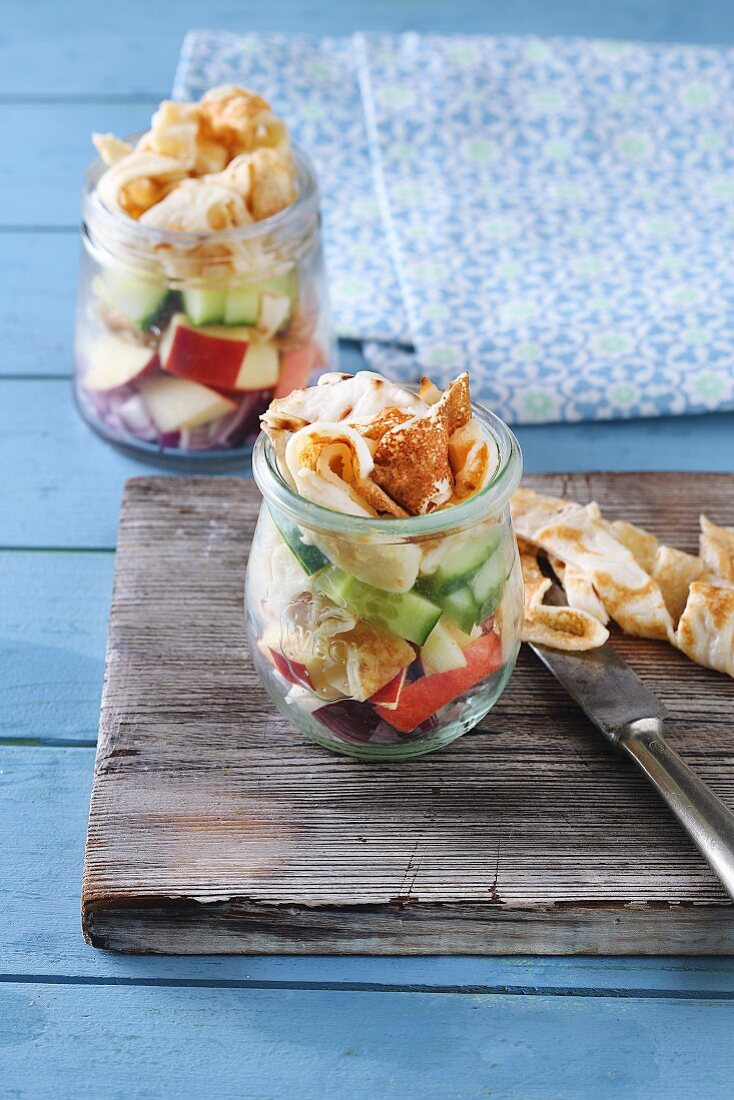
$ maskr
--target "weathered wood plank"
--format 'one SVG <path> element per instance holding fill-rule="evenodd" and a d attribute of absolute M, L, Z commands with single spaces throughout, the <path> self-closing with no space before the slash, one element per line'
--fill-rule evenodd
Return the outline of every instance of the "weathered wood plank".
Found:
<path fill-rule="evenodd" d="M 521 952 L 726 952 L 734 949 L 734 918 L 720 885 L 658 800 L 626 763 L 612 756 L 550 677 L 526 655 L 502 700 L 477 731 L 437 754 L 405 764 L 373 765 L 337 758 L 305 744 L 275 713 L 254 678 L 244 645 L 242 577 L 258 499 L 253 485 L 238 480 L 139 480 L 129 484 L 123 509 L 98 757 L 89 829 L 83 900 L 85 931 L 94 944 L 120 950 L 188 951 Z M 624 640 L 620 647 L 672 710 L 671 738 L 723 798 L 734 802 L 734 731 L 730 723 L 732 683 L 723 677 L 692 665 L 665 645 Z M 595 475 L 530 478 L 531 483 L 584 500 L 597 499 L 609 513 L 642 522 L 684 548 L 692 545 L 699 509 L 734 523 L 733 479 L 726 475 Z"/>
<path fill-rule="evenodd" d="M 208 1096 L 214 1083 L 224 1094 L 263 1098 L 346 1096 L 353 1100 L 420 1095 L 428 1100 L 474 1100 L 477 1096 L 562 1097 L 566 1100 L 627 1096 L 722 1097 L 729 1094 L 733 1067 L 730 1037 L 734 1019 L 732 1002 L 570 998 L 556 997 L 197 988 L 141 988 L 12 984 L 0 986 L 0 1016 L 3 1022 L 3 1088 L 9 1096 L 57 1097 L 83 1095 L 93 1080 L 95 1096 L 114 1097 Z M 34 1064 L 40 1068 L 29 1091 L 29 1067 Z"/>
<path fill-rule="evenodd" d="M 91 951 L 82 940 L 79 918 L 79 878 L 94 759 L 92 749 L 49 749 L 0 746 L 0 834 L 4 839 L 4 857 L 0 862 L 0 896 L 3 900 L 4 932 L 0 969 L 3 979 L 28 975 L 44 975 L 49 981 L 66 979 L 138 983 L 191 981 L 250 986 L 284 986 L 304 988 L 342 987 L 383 990 L 502 992 L 507 989 L 528 994 L 562 994 L 706 997 L 734 996 L 734 959 L 553 957 L 412 956 L 402 957 L 248 956 L 120 957 L 109 952 Z"/>

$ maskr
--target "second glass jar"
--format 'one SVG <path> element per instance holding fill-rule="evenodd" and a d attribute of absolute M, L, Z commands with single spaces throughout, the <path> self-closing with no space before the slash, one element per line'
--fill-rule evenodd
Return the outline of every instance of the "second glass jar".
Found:
<path fill-rule="evenodd" d="M 312 163 L 300 149 L 293 148 L 299 195 L 293 204 L 272 218 L 246 226 L 203 234 L 152 229 L 102 205 L 95 188 L 104 166 L 97 160 L 89 170 L 84 199 L 83 248 L 75 333 L 75 395 L 82 417 L 105 439 L 147 456 L 218 464 L 241 460 L 248 455 L 259 428 L 259 416 L 273 399 L 310 384 L 321 371 L 338 369 L 336 344 L 332 333 L 321 236 L 318 189 Z"/>

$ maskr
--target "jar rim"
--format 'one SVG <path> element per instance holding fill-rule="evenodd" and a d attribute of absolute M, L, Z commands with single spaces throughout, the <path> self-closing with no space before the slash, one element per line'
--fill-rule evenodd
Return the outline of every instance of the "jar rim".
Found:
<path fill-rule="evenodd" d="M 335 511 L 309 501 L 292 489 L 279 471 L 272 442 L 264 431 L 260 432 L 254 445 L 252 457 L 253 476 L 265 500 L 297 524 L 316 529 L 356 535 L 390 536 L 394 539 L 432 535 L 471 525 L 502 510 L 519 485 L 522 474 L 522 452 L 518 441 L 511 429 L 494 413 L 472 401 L 473 414 L 497 444 L 500 458 L 497 468 L 490 481 L 477 493 L 458 504 L 423 515 L 402 518 L 357 516 Z M 418 387 L 404 386 L 410 391 Z"/>
<path fill-rule="evenodd" d="M 87 167 L 83 199 L 83 211 L 85 223 L 90 216 L 99 225 L 113 231 L 122 230 L 128 238 L 150 247 L 167 246 L 178 248 L 194 247 L 204 241 L 231 244 L 256 240 L 278 230 L 288 230 L 289 226 L 305 215 L 318 214 L 319 202 L 318 183 L 314 164 L 304 149 L 292 142 L 291 151 L 296 169 L 298 196 L 295 201 L 276 214 L 256 222 L 220 230 L 173 230 L 143 225 L 120 210 L 114 210 L 104 205 L 99 198 L 97 184 L 106 167 L 100 157 L 96 157 Z M 134 142 L 145 132 L 141 131 L 125 140 Z"/>

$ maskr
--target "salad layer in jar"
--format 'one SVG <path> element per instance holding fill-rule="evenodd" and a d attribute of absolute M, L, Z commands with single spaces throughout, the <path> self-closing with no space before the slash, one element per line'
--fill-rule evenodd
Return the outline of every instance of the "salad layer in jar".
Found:
<path fill-rule="evenodd" d="M 254 441 L 260 415 L 272 400 L 308 384 L 326 365 L 335 363 L 322 252 L 316 180 L 307 156 L 291 144 L 286 126 L 262 98 L 242 88 L 228 86 L 212 89 L 197 103 L 164 102 L 153 116 L 151 128 L 133 144 L 110 135 L 94 135 L 100 159 L 90 172 L 84 203 L 84 247 L 76 335 L 76 394 L 83 416 L 106 437 L 143 451 L 207 455 L 235 453 Z"/>
<path fill-rule="evenodd" d="M 353 376 L 326 374 L 317 385 L 273 402 L 262 418 L 264 432 L 254 449 L 253 470 L 264 499 L 248 565 L 247 602 L 250 649 L 261 678 L 278 706 L 310 738 L 327 747 L 356 756 L 397 758 L 423 753 L 446 744 L 474 726 L 497 700 L 513 667 L 519 646 L 522 614 L 522 582 L 507 501 L 520 479 L 521 460 L 515 439 L 497 417 L 470 404 L 468 375 L 459 376 L 442 394 L 427 378 L 414 393 L 368 371 Z"/>

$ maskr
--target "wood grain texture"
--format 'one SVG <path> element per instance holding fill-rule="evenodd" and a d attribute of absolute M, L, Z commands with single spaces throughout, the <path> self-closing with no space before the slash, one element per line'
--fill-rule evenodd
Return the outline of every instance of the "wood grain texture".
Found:
<path fill-rule="evenodd" d="M 238 956 L 125 956 L 89 949 L 79 933 L 79 885 L 94 760 L 94 750 L 0 746 L 0 836 L 4 837 L 0 873 L 0 896 L 3 900 L 3 942 L 0 960 L 0 979 L 6 981 L 26 975 L 43 976 L 48 982 L 74 980 L 87 984 L 142 983 L 208 983 L 213 986 L 354 989 L 382 991 L 456 991 L 593 997 L 631 995 L 637 997 L 734 998 L 734 958 L 642 958 L 490 956 Z"/>
<path fill-rule="evenodd" d="M 253 671 L 245 648 L 242 591 L 245 562 L 259 499 L 250 481 L 227 479 L 136 479 L 128 484 L 123 507 L 83 889 L 84 930 L 92 944 L 122 951 L 219 952 L 513 953 L 518 952 L 726 953 L 734 949 L 734 911 L 710 871 L 640 776 L 610 753 L 587 722 L 529 653 L 523 656 L 507 691 L 479 729 L 440 753 L 407 763 L 370 765 L 331 755 L 308 744 L 275 714 Z M 734 804 L 734 737 L 731 680 L 695 666 L 665 645 L 620 639 L 620 649 L 671 710 L 670 739 L 721 796 Z M 733 479 L 729 476 L 548 475 L 528 479 L 530 484 L 602 504 L 608 514 L 642 522 L 683 549 L 693 547 L 699 509 L 734 523 Z"/>
<path fill-rule="evenodd" d="M 3 926 L 2 973 L 19 975 L 21 984 L 0 986 L 4 1089 L 19 1096 L 54 1097 L 88 1092 L 90 1079 L 106 1096 L 178 1095 L 211 1091 L 212 1078 L 237 1095 L 322 1097 L 330 1090 L 351 1096 L 448 1096 L 452 1093 L 572 1097 L 634 1095 L 725 1095 L 731 1081 L 730 1022 L 719 1001 L 666 1004 L 662 1013 L 647 1000 L 597 998 L 624 988 L 644 997 L 651 989 L 686 998 L 703 989 L 731 991 L 732 959 L 409 957 L 123 957 L 87 949 L 78 932 L 79 887 L 85 818 L 92 772 L 92 749 L 0 748 L 0 821 L 4 847 L 0 867 Z M 155 4 L 6 0 L 0 42 L 1 98 L 155 95 L 169 88 L 182 34 L 203 20 L 200 0 Z M 0 532 L 4 545 L 114 547 L 122 479 L 135 473 L 136 465 L 108 450 L 74 420 L 66 386 L 54 382 L 0 383 L 3 459 L 0 465 Z M 490 5 L 471 0 L 356 0 L 348 5 L 283 0 L 258 8 L 214 0 L 206 5 L 206 26 L 329 33 L 366 29 L 582 34 L 683 41 L 734 42 L 734 6 L 722 0 L 683 5 L 671 0 L 637 0 L 624 4 L 526 0 L 520 5 Z M 79 556 L 75 576 L 54 564 L 54 553 L 35 556 L 38 608 L 28 609 L 31 627 L 24 639 L 26 584 L 4 586 L 0 608 L 10 658 L 0 670 L 21 735 L 41 739 L 60 730 L 86 737 L 100 675 L 98 613 L 112 579 Z M 734 414 L 664 420 L 537 426 L 520 432 L 528 470 L 568 469 L 577 464 L 620 469 L 734 469 Z M 3 374 L 68 374 L 76 236 L 57 249 L 52 234 L 36 234 L 16 250 L 5 233 L 0 248 L 8 259 L 2 293 Z M 291 997 L 277 986 L 303 982 L 411 988 L 463 987 L 469 996 L 429 998 L 363 996 L 332 1001 L 332 992 Z M 80 181 L 51 159 L 45 141 L 25 148 L 38 173 L 74 189 L 61 204 L 77 224 Z M 477 988 L 562 991 L 562 997 L 492 997 L 492 1012 L 482 1012 L 470 991 Z M 222 991 L 216 983 L 251 981 L 275 986 L 272 993 Z M 165 983 L 211 981 L 212 989 L 171 990 Z M 95 656 L 94 669 L 75 655 L 79 644 Z M 7 187 L 4 208 L 13 211 L 17 191 Z M 78 589 L 54 599 L 54 585 Z M 44 625 L 41 601 L 47 594 L 49 611 Z M 59 646 L 50 665 L 47 646 Z"/>

